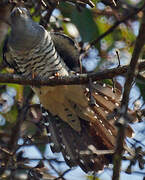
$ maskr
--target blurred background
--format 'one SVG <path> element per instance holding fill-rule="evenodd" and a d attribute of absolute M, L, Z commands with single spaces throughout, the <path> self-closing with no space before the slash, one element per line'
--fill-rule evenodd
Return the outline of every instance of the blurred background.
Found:
<path fill-rule="evenodd" d="M 33 20 L 41 24 L 49 31 L 60 32 L 66 34 L 76 41 L 76 43 L 79 49 L 83 67 L 88 71 L 103 71 L 103 70 L 129 64 L 132 54 L 136 38 L 138 34 L 142 16 L 142 12 L 137 10 L 144 5 L 144 0 L 107 0 L 77 1 L 73 0 L 69 1 L 62 0 L 62 1 L 52 0 L 48 1 L 38 0 L 14 1 L 0 1 L 0 69 L 1 73 L 13 73 L 13 70 L 9 68 L 4 64 L 2 56 L 2 49 L 6 35 L 10 30 L 9 26 L 3 21 L 7 21 L 11 11 L 15 4 L 24 6 L 30 10 Z M 38 97 L 34 94 L 29 86 L 25 86 L 13 84 L 1 84 L 0 85 L 0 149 L 2 152 L 0 156 L 1 167 L 0 172 L 0 179 L 40 179 L 43 173 L 43 179 L 55 179 L 59 177 L 63 179 L 74 180 L 78 179 L 83 180 L 87 179 L 92 180 L 112 180 L 112 165 L 106 167 L 104 171 L 97 174 L 92 173 L 86 174 L 78 167 L 71 169 L 66 165 L 62 156 L 61 153 L 52 153 L 47 140 L 46 133 L 39 124 L 42 119 Z M 134 180 L 141 180 L 145 179 L 145 171 L 144 166 L 145 160 L 142 156 L 142 164 L 135 161 L 131 164 L 129 160 L 124 160 L 122 164 L 121 180 L 131 179 Z M 132 109 L 144 109 L 145 95 L 145 82 L 137 79 L 134 83 L 131 90 L 129 107 Z M 135 149 L 141 148 L 145 152 L 145 122 L 143 116 L 142 116 L 139 123 L 132 124 L 135 134 L 134 139 L 126 139 L 129 146 Z M 12 163 L 11 166 L 4 169 L 2 165 L 5 155 L 10 152 L 3 152 L 2 147 L 10 149 L 15 148 L 16 158 Z M 123 87 L 126 77 L 121 76 L 113 78 L 113 81 L 109 79 L 104 81 L 112 85 L 114 80 L 123 93 Z M 145 59 L 145 48 L 144 48 L 140 57 L 141 61 Z M 102 36 L 105 32 L 109 32 L 106 35 Z M 30 107 L 25 112 L 26 107 Z M 95 7 L 92 8 L 93 3 Z M 37 174 L 37 178 L 34 175 Z"/>

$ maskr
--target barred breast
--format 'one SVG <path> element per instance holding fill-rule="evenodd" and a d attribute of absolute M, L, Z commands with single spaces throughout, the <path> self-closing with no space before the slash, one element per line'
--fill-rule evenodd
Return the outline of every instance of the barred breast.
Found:
<path fill-rule="evenodd" d="M 53 42 L 49 33 L 50 32 L 45 31 L 45 34 L 43 38 L 39 44 L 31 49 L 31 50 L 23 52 L 21 50 L 21 52 L 11 49 L 13 48 L 9 46 L 9 54 L 7 58 L 7 61 L 9 61 L 9 59 L 13 59 L 13 65 L 16 71 L 20 73 L 29 77 L 32 77 L 33 74 L 40 78 L 46 78 L 55 74 L 56 73 L 58 73 L 63 76 L 68 75 L 68 68 L 65 64 L 63 60 L 59 55 L 56 50 Z"/>

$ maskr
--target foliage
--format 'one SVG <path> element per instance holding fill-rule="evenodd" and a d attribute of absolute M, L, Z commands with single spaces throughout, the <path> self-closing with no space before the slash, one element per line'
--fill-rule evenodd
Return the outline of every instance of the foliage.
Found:
<path fill-rule="evenodd" d="M 27 0 L 24 4 L 30 11 L 34 20 L 43 25 L 48 30 L 60 32 L 63 32 L 76 40 L 82 56 L 84 60 L 81 64 L 88 64 L 97 71 L 112 67 L 118 65 L 118 60 L 116 52 L 117 50 L 119 53 L 119 60 L 121 65 L 128 64 L 131 58 L 140 23 L 142 18 L 142 12 L 136 13 L 123 21 L 125 22 L 120 23 L 119 22 L 130 13 L 134 12 L 144 4 L 144 0 L 141 0 L 137 2 L 133 1 L 116 1 L 117 6 L 114 5 L 112 0 L 109 6 L 107 0 L 102 1 L 96 0 L 92 0 L 96 7 L 92 8 L 84 3 L 72 3 L 78 1 L 60 1 L 59 5 L 51 3 L 49 5 L 49 1 L 44 1 L 45 5 L 40 3 L 39 1 L 31 1 Z M 46 133 L 39 123 L 42 117 L 38 103 L 37 99 L 29 87 L 24 87 L 20 85 L 8 84 L 0 84 L 0 132 L 1 137 L 0 142 L 0 146 L 11 143 L 11 145 L 17 153 L 11 160 L 19 159 L 21 163 L 24 162 L 22 166 L 18 165 L 14 169 L 15 172 L 18 167 L 24 169 L 24 172 L 29 171 L 29 179 L 35 179 L 35 175 L 41 179 L 42 173 L 46 180 L 49 171 L 45 169 L 45 163 L 36 159 L 33 160 L 37 162 L 36 169 L 25 165 L 29 162 L 29 158 L 25 157 L 21 147 L 29 145 L 31 146 L 35 146 L 40 154 L 42 160 L 46 160 L 51 168 L 55 171 L 55 175 L 62 177 L 63 172 L 62 169 L 56 170 L 54 164 L 63 164 L 65 163 L 57 160 L 59 159 L 50 157 L 46 158 L 45 155 L 46 145 L 48 141 L 46 137 Z M 144 108 L 143 104 L 145 99 L 145 88 L 144 84 L 138 83 L 136 85 L 139 89 L 139 99 L 143 109 Z M 22 137 L 22 143 L 18 144 L 13 142 L 14 138 L 17 134 L 14 130 L 15 129 L 20 132 L 20 136 L 16 137 L 17 142 L 20 137 Z M 0 66 L 1 72 L 8 73 L 13 71 L 4 65 Z M 12 92 L 17 94 L 10 96 L 7 91 L 8 86 L 9 87 L 13 88 Z M 5 161 L 2 157 L 12 152 L 3 152 L 3 149 L 0 157 L 5 164 Z M 4 175 L 8 177 L 3 168 L 0 171 L 1 176 L 4 180 Z M 8 94 L 8 98 L 4 102 L 2 96 L 4 92 Z M 0 51 L 0 61 L 2 65 L 2 48 L 3 44 L 1 44 Z M 111 30 L 104 38 L 98 39 L 101 35 Z M 121 89 L 123 89 L 121 82 L 116 82 Z M 98 179 L 97 177 L 89 176 L 88 179 Z M 113 84 L 111 80 L 104 80 L 109 84 Z M 141 147 L 145 148 L 145 141 L 143 140 Z M 110 30 L 117 21 L 118 25 L 116 27 Z M 140 142 L 136 141 L 135 145 L 140 147 Z M 140 58 L 144 57 L 145 48 Z M 24 113 L 24 108 L 29 108 L 29 110 Z M 9 102 L 14 100 L 14 102 L 9 106 Z M 19 121 L 21 121 L 22 125 L 20 129 Z M 142 172 L 138 167 L 137 172 Z M 5 105 L 5 110 L 1 109 Z M 135 101 L 136 97 L 132 100 Z"/>

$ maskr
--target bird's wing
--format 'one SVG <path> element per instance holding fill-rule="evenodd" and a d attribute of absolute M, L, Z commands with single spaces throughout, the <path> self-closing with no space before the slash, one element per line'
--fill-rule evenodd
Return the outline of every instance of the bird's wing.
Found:
<path fill-rule="evenodd" d="M 19 73 L 19 70 L 17 69 L 19 69 L 16 62 L 15 61 L 11 56 L 11 53 L 9 53 L 10 49 L 9 51 L 9 44 L 8 46 L 9 42 L 8 44 L 9 38 L 9 36 L 7 35 L 4 42 L 2 53 L 3 53 L 3 57 L 4 63 L 8 64 L 7 65 L 15 70 L 15 72 Z"/>
<path fill-rule="evenodd" d="M 64 61 L 71 71 L 72 70 L 77 71 L 79 66 L 79 58 L 80 54 L 76 43 L 69 37 L 67 35 L 56 32 L 51 32 L 50 34 L 55 46 L 56 50 L 60 56 Z"/>
<path fill-rule="evenodd" d="M 107 115 L 112 112 L 115 108 L 119 106 L 121 96 L 121 92 L 117 89 L 113 93 L 112 87 L 108 85 L 104 86 L 99 82 L 93 85 L 93 90 L 92 95 L 95 100 L 95 104 L 91 107 L 89 103 L 90 101 L 90 95 L 88 89 L 83 85 L 72 85 L 66 86 L 48 87 L 44 87 L 36 90 L 36 93 L 39 95 L 40 101 L 43 105 L 44 109 L 47 111 L 50 116 L 46 116 L 46 122 L 47 132 L 51 143 L 51 147 L 53 152 L 62 152 L 66 161 L 70 166 L 74 166 L 79 165 L 83 170 L 87 172 L 93 170 L 97 171 L 103 169 L 104 165 L 108 165 L 111 161 L 112 157 L 112 153 L 115 148 L 115 144 L 116 140 L 117 130 L 114 124 L 116 119 L 114 117 L 110 120 L 107 119 Z M 129 126 L 126 131 L 127 135 L 131 136 L 132 130 Z M 105 155 L 100 153 L 104 151 L 111 151 L 111 154 Z M 41 89 L 41 92 L 38 91 Z M 53 117 L 49 117 L 53 115 Z"/>

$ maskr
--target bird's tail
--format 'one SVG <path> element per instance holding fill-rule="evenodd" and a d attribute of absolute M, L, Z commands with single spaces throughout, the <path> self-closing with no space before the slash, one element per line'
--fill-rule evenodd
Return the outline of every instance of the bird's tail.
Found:
<path fill-rule="evenodd" d="M 94 112 L 93 114 L 89 113 L 84 114 L 80 119 L 81 131 L 79 132 L 75 131 L 69 124 L 63 121 L 56 116 L 55 117 L 48 113 L 45 117 L 45 123 L 47 130 L 47 134 L 51 143 L 50 144 L 51 148 L 53 152 L 62 152 L 62 153 L 67 164 L 71 167 L 79 165 L 85 172 L 102 170 L 104 166 L 109 164 L 112 160 L 112 155 L 114 151 L 117 132 L 117 130 L 114 124 L 115 120 L 114 116 L 110 121 L 106 118 L 109 113 L 112 113 L 115 108 L 119 106 L 120 101 L 121 97 L 121 93 L 117 88 L 114 93 L 110 86 L 97 84 L 93 86 L 92 97 L 95 104 L 91 104 L 89 108 Z M 85 94 L 88 99 L 91 98 L 90 93 L 87 88 Z M 132 130 L 129 126 L 127 130 L 129 136 L 131 136 Z"/>

